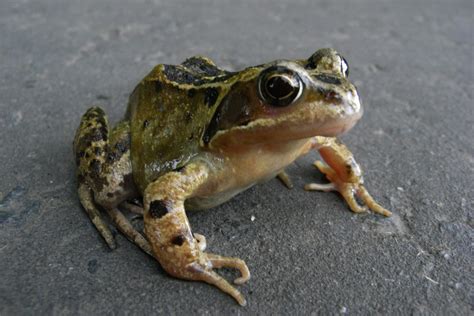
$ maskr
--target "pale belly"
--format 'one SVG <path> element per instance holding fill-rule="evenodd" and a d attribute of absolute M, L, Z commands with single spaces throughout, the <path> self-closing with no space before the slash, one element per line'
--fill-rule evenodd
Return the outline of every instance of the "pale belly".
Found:
<path fill-rule="evenodd" d="M 312 145 L 310 139 L 306 139 L 284 144 L 261 146 L 236 153 L 229 154 L 225 159 L 219 158 L 219 166 L 215 168 L 211 168 L 209 178 L 192 198 L 186 199 L 185 206 L 188 209 L 206 209 L 214 207 L 227 201 L 239 193 L 258 183 L 264 182 L 274 177 L 286 167 L 299 157 L 307 153 Z"/>

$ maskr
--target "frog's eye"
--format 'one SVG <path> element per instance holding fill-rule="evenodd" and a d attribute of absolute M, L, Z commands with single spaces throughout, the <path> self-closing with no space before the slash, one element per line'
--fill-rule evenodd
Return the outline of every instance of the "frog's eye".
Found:
<path fill-rule="evenodd" d="M 341 73 L 347 78 L 349 75 L 349 66 L 347 62 L 344 57 L 340 56 L 341 60 Z"/>
<path fill-rule="evenodd" d="M 258 89 L 260 98 L 265 102 L 273 106 L 281 107 L 289 105 L 299 98 L 303 89 L 303 83 L 299 75 L 287 68 L 279 66 L 273 66 L 263 71 L 260 76 L 258 82 Z"/>

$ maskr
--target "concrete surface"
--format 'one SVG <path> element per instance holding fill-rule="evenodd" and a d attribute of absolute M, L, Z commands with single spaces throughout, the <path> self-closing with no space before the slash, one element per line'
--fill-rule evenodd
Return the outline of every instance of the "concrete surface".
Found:
<path fill-rule="evenodd" d="M 402 1 L 359 0 L 350 2 L 301 0 L 257 1 L 134 1 L 1 0 L 0 7 L 0 179 L 0 315 L 139 314 L 148 313 L 243 314 L 468 314 L 473 313 L 473 170 L 474 166 L 473 39 L 472 0 Z M 80 207 L 75 189 L 74 169 L 71 142 L 81 115 L 91 104 L 102 104 L 114 122 L 123 114 L 129 92 L 156 62 L 177 63 L 194 54 L 210 55 L 219 65 L 236 69 L 278 58 L 308 57 L 318 48 L 332 46 L 343 53 L 351 65 L 351 77 L 358 87 L 366 110 L 364 118 L 344 139 L 365 169 L 367 186 L 376 198 L 395 213 L 392 218 L 352 214 L 336 194 L 304 192 L 303 183 L 324 180 L 310 165 L 316 154 L 303 158 L 289 169 L 297 188 L 289 192 L 276 179 L 253 188 L 216 209 L 189 214 L 194 231 L 207 235 L 210 251 L 244 258 L 252 272 L 252 280 L 241 288 L 249 303 L 242 309 L 231 298 L 208 285 L 171 279 L 156 263 L 117 233 L 118 250 L 110 252 Z M 223 271 L 229 279 L 235 272 Z"/>

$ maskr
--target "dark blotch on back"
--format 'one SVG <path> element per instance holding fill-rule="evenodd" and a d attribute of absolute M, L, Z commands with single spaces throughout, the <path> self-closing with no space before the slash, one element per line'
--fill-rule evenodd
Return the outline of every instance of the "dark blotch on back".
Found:
<path fill-rule="evenodd" d="M 203 70 L 199 67 L 196 68 L 194 64 L 187 64 L 186 62 L 181 65 L 176 66 L 174 65 L 164 65 L 163 64 L 164 68 L 163 72 L 168 80 L 180 84 L 191 84 L 195 86 L 199 86 L 205 84 L 219 82 L 224 81 L 233 76 L 235 73 L 222 70 L 210 64 L 205 64 L 209 66 L 203 66 Z M 189 68 L 185 66 L 189 66 Z"/>
<path fill-rule="evenodd" d="M 176 66 L 170 65 L 164 65 L 164 73 L 166 76 L 168 80 L 181 84 L 189 84 L 193 83 L 197 80 L 193 74 L 192 73 L 185 70 Z"/>
<path fill-rule="evenodd" d="M 164 201 L 158 200 L 156 200 L 150 203 L 149 211 L 149 214 L 154 218 L 159 218 L 167 214 L 168 211 L 166 205 Z"/>
<path fill-rule="evenodd" d="M 318 80 L 326 83 L 339 85 L 341 84 L 341 80 L 338 78 L 337 77 L 325 74 L 318 74 L 320 75 L 315 75 L 314 78 Z"/>
<path fill-rule="evenodd" d="M 207 104 L 208 107 L 212 107 L 215 103 L 216 102 L 219 95 L 219 92 L 217 88 L 208 88 L 207 90 L 206 88 L 204 100 L 205 104 Z"/>
<path fill-rule="evenodd" d="M 208 61 L 198 56 L 194 56 L 185 60 L 182 64 L 184 66 L 194 72 L 209 76 L 216 76 L 223 73 L 223 71 L 213 64 L 208 62 Z"/>

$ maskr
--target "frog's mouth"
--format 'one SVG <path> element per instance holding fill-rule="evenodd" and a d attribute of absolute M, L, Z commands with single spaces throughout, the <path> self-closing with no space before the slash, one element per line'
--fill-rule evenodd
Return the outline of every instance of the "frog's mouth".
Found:
<path fill-rule="evenodd" d="M 285 122 L 280 122 L 273 120 L 267 120 L 263 119 L 254 121 L 242 126 L 237 126 L 225 131 L 219 131 L 212 140 L 209 145 L 213 147 L 243 146 L 248 145 L 256 145 L 268 143 L 278 143 L 305 139 L 317 136 L 334 137 L 343 134 L 352 128 L 362 116 L 362 110 L 349 116 L 328 121 L 324 123 L 318 122 L 293 122 L 289 121 Z"/>
<path fill-rule="evenodd" d="M 362 111 L 355 115 L 351 116 L 345 119 L 334 121 L 336 122 L 327 123 L 317 127 L 317 135 L 314 136 L 319 136 L 334 137 L 345 133 L 354 127 L 357 122 L 362 116 Z"/>

